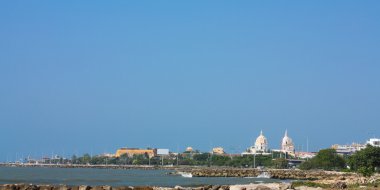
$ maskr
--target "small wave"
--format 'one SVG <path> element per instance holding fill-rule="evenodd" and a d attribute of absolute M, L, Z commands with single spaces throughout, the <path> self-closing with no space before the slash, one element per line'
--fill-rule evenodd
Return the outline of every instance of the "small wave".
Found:
<path fill-rule="evenodd" d="M 192 178 L 193 176 L 191 173 L 181 172 L 178 173 L 183 177 L 188 178 Z"/>
<path fill-rule="evenodd" d="M 271 175 L 267 172 L 263 172 L 256 177 L 258 178 L 267 178 L 267 179 L 271 178 Z"/>

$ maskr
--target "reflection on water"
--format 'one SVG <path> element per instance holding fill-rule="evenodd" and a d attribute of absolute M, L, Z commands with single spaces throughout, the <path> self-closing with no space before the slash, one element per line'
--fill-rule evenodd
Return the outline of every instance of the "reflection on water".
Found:
<path fill-rule="evenodd" d="M 151 186 L 158 186 L 173 187 L 177 185 L 186 186 L 196 186 L 209 184 L 214 185 L 240 184 L 257 183 L 262 183 L 275 182 L 280 180 L 260 178 L 262 179 L 252 178 L 233 178 L 217 177 L 213 178 L 197 177 L 190 178 L 188 177 L 168 175 L 166 174 L 173 171 L 165 170 L 126 170 L 104 169 L 74 168 L 28 168 L 6 167 L 0 167 L 0 184 L 19 183 L 48 184 L 86 185 L 94 186 L 99 185 L 122 186 L 142 186 L 146 185 Z"/>

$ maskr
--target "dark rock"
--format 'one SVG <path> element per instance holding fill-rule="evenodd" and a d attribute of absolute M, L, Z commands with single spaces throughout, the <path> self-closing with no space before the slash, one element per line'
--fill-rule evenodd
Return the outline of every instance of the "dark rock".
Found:
<path fill-rule="evenodd" d="M 53 190 L 53 187 L 49 185 L 41 185 L 40 187 L 39 185 L 39 190 Z"/>
<path fill-rule="evenodd" d="M 132 190 L 133 188 L 126 186 L 123 186 L 119 187 L 113 187 L 113 190 Z"/>
<path fill-rule="evenodd" d="M 334 187 L 332 188 L 341 189 L 346 189 L 347 188 L 347 184 L 344 182 L 338 182 L 332 186 Z"/>
<path fill-rule="evenodd" d="M 230 186 L 226 185 L 222 185 L 219 190 L 229 190 L 230 188 Z"/>
<path fill-rule="evenodd" d="M 145 186 L 138 186 L 133 188 L 135 190 L 153 190 L 153 187 Z"/>
<path fill-rule="evenodd" d="M 5 184 L 0 186 L 0 190 L 18 190 L 18 187 L 16 185 L 12 184 Z"/>
<path fill-rule="evenodd" d="M 39 189 L 36 185 L 32 185 L 20 184 L 19 186 L 19 190 L 39 190 Z"/>

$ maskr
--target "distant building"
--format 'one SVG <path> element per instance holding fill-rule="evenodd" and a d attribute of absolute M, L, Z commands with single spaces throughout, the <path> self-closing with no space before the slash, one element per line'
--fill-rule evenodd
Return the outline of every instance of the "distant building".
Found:
<path fill-rule="evenodd" d="M 341 145 L 337 144 L 333 145 L 332 146 L 331 148 L 336 150 L 337 153 L 343 155 L 350 155 L 365 148 L 365 145 L 357 143 L 353 143 L 349 145 Z"/>
<path fill-rule="evenodd" d="M 376 138 L 372 138 L 368 140 L 366 144 L 376 147 L 380 147 L 380 139 Z"/>
<path fill-rule="evenodd" d="M 195 150 L 191 147 L 187 147 L 185 151 L 186 152 L 193 152 Z"/>
<path fill-rule="evenodd" d="M 265 136 L 264 137 L 262 130 L 257 138 L 254 145 L 248 148 L 247 151 L 242 153 L 242 155 L 257 154 L 267 154 L 269 153 L 268 142 Z"/>
<path fill-rule="evenodd" d="M 221 155 L 225 154 L 224 148 L 220 147 L 216 147 L 212 149 L 212 154 L 216 154 Z"/>
<path fill-rule="evenodd" d="M 316 153 L 312 152 L 296 152 L 295 155 L 297 158 L 306 159 L 310 159 L 316 156 Z"/>
<path fill-rule="evenodd" d="M 105 157 L 110 158 L 116 157 L 115 154 L 108 153 L 104 153 L 97 156 L 101 157 Z"/>
<path fill-rule="evenodd" d="M 281 152 L 291 154 L 293 155 L 295 152 L 295 147 L 292 139 L 289 137 L 288 136 L 287 130 L 286 129 L 285 134 L 282 140 L 281 147 Z"/>
<path fill-rule="evenodd" d="M 116 151 L 115 157 L 119 157 L 126 154 L 129 157 L 133 157 L 135 155 L 146 155 L 150 158 L 155 157 L 157 154 L 157 149 L 147 149 L 129 148 L 121 148 Z"/>
<path fill-rule="evenodd" d="M 371 138 L 364 144 L 354 143 L 347 145 L 341 145 L 337 144 L 333 145 L 332 146 L 331 148 L 336 150 L 337 153 L 343 155 L 350 155 L 355 153 L 356 152 L 366 148 L 367 145 L 370 145 L 376 147 L 380 147 L 380 139 L 376 138 Z"/>

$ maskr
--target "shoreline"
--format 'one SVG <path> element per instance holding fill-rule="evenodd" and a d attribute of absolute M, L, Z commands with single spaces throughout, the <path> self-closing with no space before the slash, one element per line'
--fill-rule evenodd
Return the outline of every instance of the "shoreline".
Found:
<path fill-rule="evenodd" d="M 209 167 L 199 166 L 195 167 L 183 166 L 158 166 L 114 165 L 73 165 L 39 164 L 0 164 L 0 167 L 27 167 L 31 168 L 35 167 L 46 168 L 83 168 L 106 169 L 120 169 L 127 170 L 131 169 L 142 170 L 172 170 L 167 175 L 178 175 L 182 173 L 192 174 L 190 175 L 195 178 L 200 177 L 236 177 L 240 178 L 255 177 L 264 173 L 266 173 L 271 179 L 292 180 L 288 182 L 273 182 L 258 184 L 249 184 L 250 186 L 246 187 L 248 184 L 244 185 L 220 185 L 223 186 L 229 186 L 223 189 L 217 185 L 212 185 L 190 188 L 180 187 L 176 188 L 166 187 L 140 187 L 132 188 L 129 186 L 118 187 L 102 186 L 102 188 L 98 187 L 83 186 L 75 186 L 71 187 L 66 185 L 33 185 L 29 186 L 24 184 L 16 184 L 0 185 L 0 190 L 133 190 L 148 190 L 185 189 L 208 190 L 229 190 L 231 189 L 228 187 L 234 187 L 231 190 L 244 190 L 255 189 L 257 185 L 266 186 L 277 186 L 271 189 L 280 189 L 282 188 L 277 188 L 278 184 L 290 184 L 289 188 L 293 183 L 301 185 L 308 185 L 320 187 L 328 187 L 328 189 L 334 189 L 331 187 L 349 187 L 372 186 L 376 187 L 380 185 L 380 174 L 376 174 L 371 177 L 364 177 L 356 173 L 346 172 L 340 172 L 317 170 L 309 170 L 307 171 L 295 169 L 264 169 L 242 168 L 218 167 Z M 27 186 L 27 188 L 22 188 Z"/>
<path fill-rule="evenodd" d="M 179 186 L 171 187 L 149 186 L 108 186 L 106 185 L 102 186 L 74 185 L 75 186 L 66 185 L 60 184 L 62 185 L 34 184 L 0 184 L 0 190 L 322 190 L 326 189 L 330 190 L 341 189 L 363 189 L 372 190 L 379 189 L 377 185 L 365 185 L 367 186 L 353 185 L 349 186 L 345 184 L 341 183 L 332 184 L 328 185 L 324 184 L 298 183 L 278 183 L 254 184 L 249 184 L 223 185 L 206 185 L 190 187 L 185 187 Z"/>

